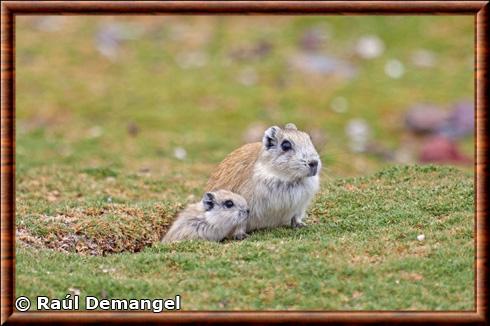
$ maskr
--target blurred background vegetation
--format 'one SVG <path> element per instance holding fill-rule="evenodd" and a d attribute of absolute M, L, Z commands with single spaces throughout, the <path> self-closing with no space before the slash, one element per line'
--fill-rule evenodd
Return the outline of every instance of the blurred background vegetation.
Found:
<path fill-rule="evenodd" d="M 474 18 L 470 16 L 282 16 L 152 16 L 148 17 L 72 16 L 16 16 L 16 155 L 17 293 L 33 297 L 41 294 L 64 299 L 66 293 L 118 298 L 170 297 L 178 293 L 185 299 L 185 309 L 439 309 L 474 309 L 474 217 L 473 164 Z M 267 127 L 292 122 L 310 134 L 323 159 L 322 186 L 309 211 L 309 227 L 298 230 L 283 228 L 254 233 L 243 242 L 158 244 L 177 212 L 188 202 L 197 201 L 213 168 L 231 151 L 246 142 L 259 140 Z M 443 167 L 386 167 L 414 163 L 457 164 L 458 169 Z"/>
<path fill-rule="evenodd" d="M 267 126 L 293 122 L 310 133 L 320 152 L 324 163 L 324 175 L 339 177 L 369 174 L 388 164 L 427 162 L 457 164 L 471 172 L 474 142 L 473 135 L 473 18 L 469 16 L 410 16 L 296 17 L 290 16 L 220 17 L 160 16 L 153 17 L 25 16 L 16 19 L 16 142 L 18 175 L 49 167 L 96 169 L 110 175 L 114 169 L 136 174 L 180 176 L 201 189 L 214 166 L 230 151 L 246 142 L 258 140 Z"/>

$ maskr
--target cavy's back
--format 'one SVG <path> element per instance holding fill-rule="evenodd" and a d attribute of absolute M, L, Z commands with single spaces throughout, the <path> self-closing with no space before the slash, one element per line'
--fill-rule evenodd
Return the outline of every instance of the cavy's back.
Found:
<path fill-rule="evenodd" d="M 225 158 L 218 166 L 209 179 L 206 186 L 206 191 L 212 191 L 218 189 L 225 189 L 234 192 L 239 193 L 247 199 L 250 194 L 246 191 L 244 192 L 249 182 L 251 182 L 254 166 L 260 154 L 262 146 L 260 142 L 246 144 L 240 147 L 229 154 Z"/>

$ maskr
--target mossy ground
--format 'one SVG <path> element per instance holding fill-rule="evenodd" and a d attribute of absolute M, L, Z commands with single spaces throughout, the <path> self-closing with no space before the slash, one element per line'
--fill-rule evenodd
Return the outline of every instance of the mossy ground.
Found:
<path fill-rule="evenodd" d="M 62 218 L 38 218 L 44 215 L 19 218 L 19 225 L 38 237 L 39 243 L 17 242 L 17 295 L 35 296 L 41 294 L 60 298 L 71 289 L 79 289 L 82 296 L 90 295 L 120 298 L 169 297 L 181 294 L 184 309 L 301 309 L 312 310 L 319 309 L 465 310 L 474 308 L 474 192 L 472 175 L 450 168 L 430 167 L 392 167 L 372 176 L 340 180 L 326 179 L 310 211 L 309 226 L 303 229 L 282 228 L 256 232 L 244 241 L 217 243 L 193 241 L 171 244 L 159 244 L 155 235 L 167 224 L 176 206 L 160 204 L 151 199 L 136 199 L 123 203 L 102 203 L 96 200 L 84 200 L 82 207 L 91 207 L 97 214 L 87 214 L 84 208 L 77 210 L 70 203 L 50 204 L 50 216 L 72 217 L 73 221 L 64 223 Z M 69 235 L 91 240 L 95 253 L 110 248 L 124 253 L 102 256 L 74 254 L 79 249 L 86 254 L 86 248 L 68 247 L 61 252 L 42 248 Z M 416 239 L 421 233 L 426 237 L 422 242 Z M 143 249 L 135 244 L 149 244 Z"/>

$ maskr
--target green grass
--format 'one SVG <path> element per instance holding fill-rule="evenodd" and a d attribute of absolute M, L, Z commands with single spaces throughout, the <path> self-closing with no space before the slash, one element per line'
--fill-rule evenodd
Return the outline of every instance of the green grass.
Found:
<path fill-rule="evenodd" d="M 434 103 L 448 110 L 453 102 L 473 97 L 474 20 L 472 16 L 232 17 L 111 17 L 65 16 L 60 29 L 49 32 L 38 28 L 39 16 L 16 17 L 16 220 L 17 230 L 16 295 L 64 297 L 69 289 L 80 289 L 82 295 L 105 297 L 170 297 L 181 294 L 183 309 L 474 309 L 473 167 L 397 167 L 373 155 L 351 153 L 344 130 L 350 118 L 363 118 L 370 124 L 375 142 L 389 149 L 419 147 L 422 140 L 409 134 L 403 127 L 404 113 L 413 103 Z M 324 135 L 324 145 L 318 148 L 323 164 L 321 191 L 311 208 L 308 229 L 294 230 L 286 228 L 257 232 L 243 242 L 157 244 L 181 207 L 200 198 L 208 176 L 223 156 L 244 143 L 243 135 L 252 123 L 283 125 L 293 121 L 300 129 Z M 337 76 L 315 77 L 288 68 L 290 58 L 299 52 L 298 39 L 309 29 L 318 27 L 328 29 L 330 37 L 321 51 L 356 65 L 358 75 L 353 80 Z M 118 58 L 112 61 L 99 54 L 94 46 L 94 35 L 103 24 L 118 23 L 141 31 L 140 37 L 122 42 Z M 352 53 L 358 38 L 373 33 L 384 40 L 386 51 L 374 60 L 362 60 Z M 272 53 L 258 60 L 243 61 L 230 59 L 230 52 L 251 47 L 263 39 L 272 43 Z M 434 52 L 438 60 L 433 68 L 422 69 L 411 64 L 412 51 L 422 48 Z M 177 64 L 180 53 L 204 52 L 208 59 L 204 66 L 184 70 Z M 384 72 L 384 64 L 395 57 L 407 67 L 403 79 L 390 79 Z M 246 69 L 255 69 L 258 83 L 246 87 L 236 80 Z M 336 113 L 329 108 L 333 98 L 344 96 L 350 105 L 346 113 Z M 466 155 L 473 156 L 474 139 L 470 137 L 458 141 Z M 178 146 L 187 150 L 187 157 L 180 161 L 173 153 Z M 427 240 L 417 241 L 418 234 L 424 234 Z"/>
<path fill-rule="evenodd" d="M 113 298 L 164 298 L 181 294 L 183 309 L 216 310 L 284 309 L 321 310 L 357 309 L 404 310 L 470 310 L 474 308 L 474 222 L 474 193 L 472 176 L 452 168 L 427 166 L 423 167 L 391 167 L 371 176 L 350 179 L 326 180 L 310 211 L 309 226 L 301 230 L 286 228 L 255 232 L 245 241 L 217 243 L 193 241 L 165 245 L 156 242 L 137 253 L 131 253 L 132 246 L 125 247 L 126 252 L 104 256 L 92 256 L 58 252 L 42 248 L 43 244 L 17 243 L 17 282 L 16 295 L 62 297 L 72 288 L 79 289 L 82 296 L 91 295 Z M 119 216 L 99 218 L 85 215 L 79 217 L 88 225 L 103 225 L 109 219 L 111 228 L 79 229 L 68 224 L 66 234 L 84 235 L 95 241 L 116 237 L 123 243 L 135 241 L 152 231 L 155 222 L 144 218 L 137 221 L 139 228 L 121 227 L 135 221 Z M 30 221 L 32 234 L 41 235 L 44 228 L 53 225 L 39 219 Z M 147 207 L 147 213 L 155 203 L 150 199 L 139 199 L 126 203 L 131 208 Z M 61 203 L 53 208 L 58 215 L 71 210 L 68 204 Z M 84 206 L 97 207 L 100 203 L 95 199 L 84 201 Z M 119 204 L 104 204 L 105 210 L 120 209 Z M 417 241 L 418 234 L 425 234 L 425 241 Z"/>

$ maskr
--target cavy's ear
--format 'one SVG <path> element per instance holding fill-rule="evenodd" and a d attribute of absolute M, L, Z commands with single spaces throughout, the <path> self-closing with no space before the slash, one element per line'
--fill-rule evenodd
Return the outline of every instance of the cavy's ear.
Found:
<path fill-rule="evenodd" d="M 212 209 L 214 207 L 215 203 L 215 197 L 213 193 L 209 192 L 206 192 L 202 200 L 203 205 L 206 211 L 208 211 Z"/>
<path fill-rule="evenodd" d="M 277 137 L 278 132 L 281 130 L 278 126 L 272 126 L 265 131 L 263 138 L 263 144 L 266 150 L 267 150 L 276 146 L 278 142 Z"/>
<path fill-rule="evenodd" d="M 293 130 L 297 130 L 297 129 L 296 125 L 292 123 L 289 123 L 285 125 L 285 129 Z"/>

